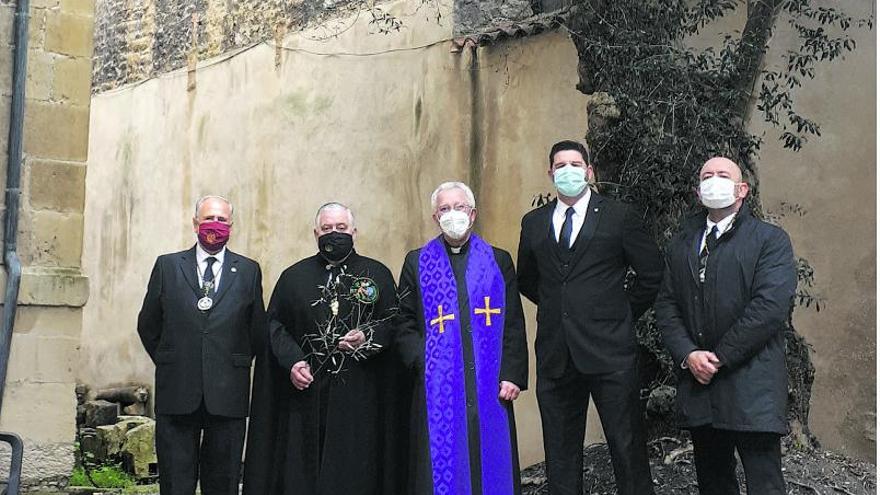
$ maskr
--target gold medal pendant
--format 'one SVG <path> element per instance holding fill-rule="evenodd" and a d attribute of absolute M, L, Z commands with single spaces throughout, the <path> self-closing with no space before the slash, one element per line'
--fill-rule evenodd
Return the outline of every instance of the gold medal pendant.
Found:
<path fill-rule="evenodd" d="M 209 297 L 206 296 L 199 299 L 197 305 L 198 309 L 202 311 L 206 311 L 211 309 L 213 305 L 213 300 Z"/>

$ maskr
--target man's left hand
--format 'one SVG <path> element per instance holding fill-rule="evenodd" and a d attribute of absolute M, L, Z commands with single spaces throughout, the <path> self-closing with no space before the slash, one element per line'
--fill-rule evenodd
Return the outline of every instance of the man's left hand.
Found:
<path fill-rule="evenodd" d="M 515 384 L 511 382 L 505 381 L 501 381 L 500 386 L 499 399 L 507 401 L 512 401 L 517 399 L 520 393 L 520 388 Z"/>
<path fill-rule="evenodd" d="M 347 352 L 353 352 L 365 342 L 365 335 L 361 330 L 355 329 L 350 331 L 340 339 L 338 346 L 339 350 Z"/>

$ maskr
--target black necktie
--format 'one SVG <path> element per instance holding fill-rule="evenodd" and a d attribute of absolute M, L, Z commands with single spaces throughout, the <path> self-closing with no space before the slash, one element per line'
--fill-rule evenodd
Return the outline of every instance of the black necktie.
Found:
<path fill-rule="evenodd" d="M 709 255 L 716 247 L 718 242 L 717 235 L 717 226 L 713 225 L 711 229 L 705 238 L 705 242 L 700 254 L 700 270 L 699 272 L 700 282 L 704 282 L 705 278 L 705 273 Z"/>
<path fill-rule="evenodd" d="M 570 243 L 573 226 L 572 218 L 575 212 L 574 207 L 569 207 L 566 211 L 566 216 L 560 233 L 559 240 L 559 245 L 564 249 L 570 249 Z"/>
<path fill-rule="evenodd" d="M 218 260 L 214 257 L 210 256 L 206 258 L 206 267 L 205 271 L 203 275 L 203 288 L 209 284 L 211 285 L 211 293 L 215 292 L 214 281 L 213 264 Z"/>

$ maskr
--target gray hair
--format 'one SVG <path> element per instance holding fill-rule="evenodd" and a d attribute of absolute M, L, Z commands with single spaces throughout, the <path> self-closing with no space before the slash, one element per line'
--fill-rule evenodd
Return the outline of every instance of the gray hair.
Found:
<path fill-rule="evenodd" d="M 474 192 L 465 184 L 461 182 L 449 181 L 451 182 L 444 182 L 437 187 L 431 195 L 431 204 L 432 210 L 436 210 L 437 206 L 437 198 L 440 193 L 447 190 L 455 189 L 459 189 L 463 191 L 467 197 L 468 205 L 472 208 L 476 207 Z"/>
<path fill-rule="evenodd" d="M 234 212 L 234 208 L 232 204 L 229 200 L 224 197 L 217 195 L 206 195 L 197 200 L 195 205 L 194 218 L 198 218 L 200 209 L 204 202 L 211 199 L 216 199 L 220 200 L 224 202 L 229 206 L 230 210 L 230 217 L 232 217 Z"/>
<path fill-rule="evenodd" d="M 355 224 L 355 220 L 352 212 L 350 208 L 343 204 L 338 202 L 329 202 L 322 205 L 317 211 L 315 218 L 315 226 L 320 229 L 320 225 L 319 223 L 321 215 L 324 211 L 337 210 L 342 210 L 348 213 L 349 219 L 349 226 L 353 228 Z"/>

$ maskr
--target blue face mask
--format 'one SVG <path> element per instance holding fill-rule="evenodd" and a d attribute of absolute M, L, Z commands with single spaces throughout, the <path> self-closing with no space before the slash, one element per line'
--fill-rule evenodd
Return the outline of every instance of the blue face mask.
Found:
<path fill-rule="evenodd" d="M 586 175 L 586 170 L 580 167 L 576 167 L 571 165 L 567 165 L 555 170 L 553 174 L 555 187 L 560 194 L 569 197 L 575 197 L 582 193 L 588 184 L 585 179 Z"/>

